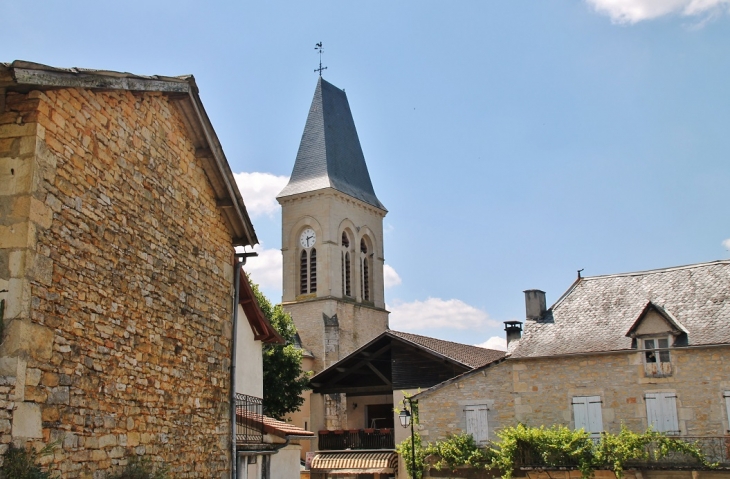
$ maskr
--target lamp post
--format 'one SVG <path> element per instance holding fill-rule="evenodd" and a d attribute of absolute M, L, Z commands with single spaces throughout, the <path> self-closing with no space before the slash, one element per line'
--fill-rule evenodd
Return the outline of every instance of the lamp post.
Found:
<path fill-rule="evenodd" d="M 412 478 L 416 479 L 416 468 L 415 447 L 414 428 L 412 415 L 413 407 L 412 400 L 408 397 L 404 397 L 403 402 L 403 408 L 399 414 L 400 425 L 406 429 L 410 424 L 411 434 L 411 456 Z M 410 411 L 406 406 L 406 401 L 408 401 L 408 405 L 410 406 Z"/>

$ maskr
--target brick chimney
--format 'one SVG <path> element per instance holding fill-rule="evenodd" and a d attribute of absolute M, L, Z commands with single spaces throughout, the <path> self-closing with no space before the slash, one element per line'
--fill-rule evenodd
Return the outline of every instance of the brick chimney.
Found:
<path fill-rule="evenodd" d="M 546 305 L 545 292 L 540 290 L 528 290 L 524 291 L 525 295 L 526 315 L 526 320 L 538 320 L 546 312 Z"/>

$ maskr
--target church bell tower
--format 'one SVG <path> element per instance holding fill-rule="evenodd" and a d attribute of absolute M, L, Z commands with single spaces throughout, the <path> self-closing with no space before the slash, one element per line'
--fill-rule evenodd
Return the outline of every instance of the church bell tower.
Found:
<path fill-rule="evenodd" d="M 388 212 L 375 195 L 345 92 L 319 77 L 289 183 L 276 198 L 282 207 L 283 305 L 292 316 L 304 348 L 313 354 L 315 374 L 328 367 L 368 342 L 388 328 L 388 313 L 385 309 L 383 270 L 383 219 Z"/>

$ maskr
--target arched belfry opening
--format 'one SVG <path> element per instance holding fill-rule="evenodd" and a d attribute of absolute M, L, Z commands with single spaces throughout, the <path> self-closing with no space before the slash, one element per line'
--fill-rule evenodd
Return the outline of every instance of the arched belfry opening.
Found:
<path fill-rule="evenodd" d="M 351 275 L 352 267 L 352 255 L 350 249 L 350 244 L 351 244 L 349 236 L 347 232 L 343 230 L 341 238 L 341 264 L 343 296 L 350 298 L 352 297 L 352 279 Z"/>
<path fill-rule="evenodd" d="M 363 237 L 360 242 L 360 263 L 361 275 L 360 279 L 361 291 L 361 296 L 363 301 L 372 301 L 371 295 L 372 287 L 372 255 L 371 250 L 365 237 Z"/>

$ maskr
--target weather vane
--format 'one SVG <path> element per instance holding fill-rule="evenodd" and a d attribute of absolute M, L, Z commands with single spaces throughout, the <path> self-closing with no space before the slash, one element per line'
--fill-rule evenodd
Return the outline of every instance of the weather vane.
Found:
<path fill-rule="evenodd" d="M 320 59 L 319 62 L 319 68 L 314 70 L 314 72 L 319 72 L 319 76 L 321 77 L 322 75 L 322 71 L 328 68 L 326 67 L 322 67 L 322 63 L 321 60 L 323 51 L 322 42 L 320 42 L 316 44 L 315 49 L 316 50 L 318 51 Z"/>

